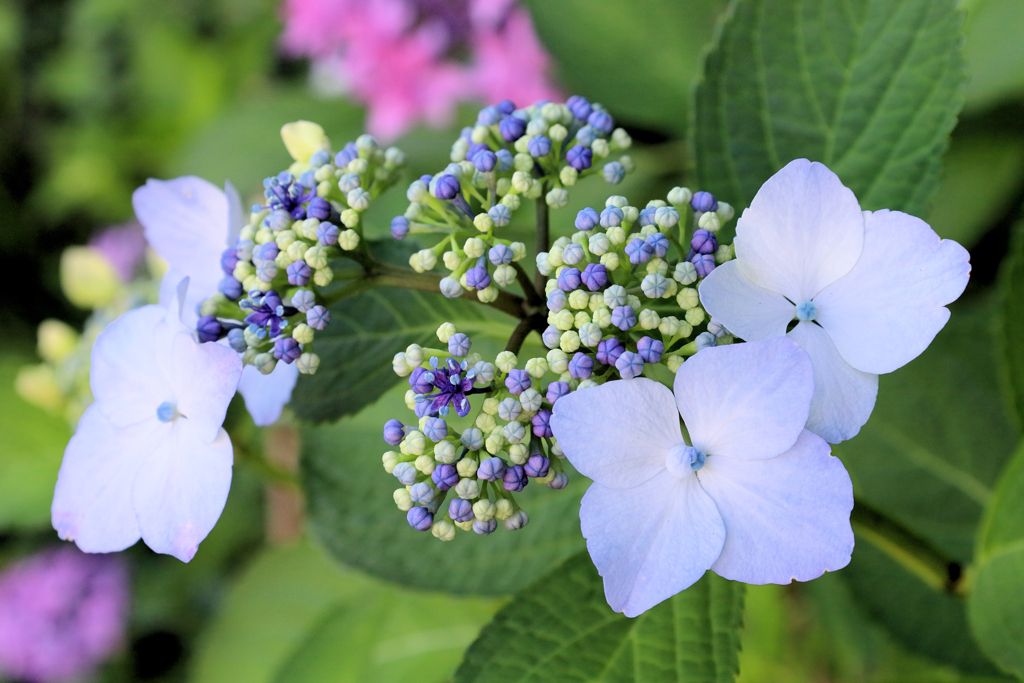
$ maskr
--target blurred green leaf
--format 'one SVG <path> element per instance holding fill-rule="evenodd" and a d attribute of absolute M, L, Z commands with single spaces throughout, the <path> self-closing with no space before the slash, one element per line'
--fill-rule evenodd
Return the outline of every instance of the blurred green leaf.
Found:
<path fill-rule="evenodd" d="M 1017 444 L 1018 434 L 1002 405 L 994 356 L 986 334 L 993 309 L 986 302 L 964 301 L 953 305 L 951 320 L 926 351 L 909 365 L 881 378 L 878 399 L 873 415 L 857 437 L 835 448 L 853 477 L 855 490 L 861 498 L 937 546 L 964 566 L 972 559 L 976 528 L 1001 470 Z M 966 634 L 962 601 L 931 589 L 860 537 L 850 566 L 840 573 L 853 586 L 858 603 L 910 649 L 973 673 L 990 673 L 992 669 Z"/>
<path fill-rule="evenodd" d="M 447 299 L 441 295 L 396 288 L 379 288 L 341 301 L 331 307 L 331 325 L 316 337 L 315 350 L 322 360 L 316 375 L 302 375 L 290 405 L 299 417 L 316 423 L 332 421 L 357 412 L 375 401 L 391 387 L 403 380 L 391 369 L 392 357 L 412 344 L 437 348 L 441 345 L 436 336 L 437 327 L 446 320 L 478 342 L 481 337 L 489 337 L 506 342 L 516 325 L 512 318 L 483 305 L 459 299 Z"/>
<path fill-rule="evenodd" d="M 923 216 L 939 181 L 940 161 L 961 105 L 959 93 L 966 78 L 960 48 L 960 14 L 953 0 L 827 0 L 808 4 L 782 0 L 741 0 L 735 3 L 715 49 L 707 56 L 703 80 L 696 89 L 694 143 L 700 187 L 713 192 L 742 210 L 765 180 L 792 159 L 804 157 L 825 163 L 854 191 L 865 209 L 889 208 Z"/>
<path fill-rule="evenodd" d="M 391 494 L 401 485 L 383 470 L 379 455 L 389 448 L 382 438 L 382 427 L 389 418 L 407 418 L 413 415 L 403 402 L 404 387 L 397 387 L 373 405 L 331 427 L 310 428 L 303 431 L 302 481 L 307 497 L 308 524 L 316 537 L 342 562 L 390 580 L 418 587 L 461 593 L 500 595 L 514 592 L 546 573 L 549 569 L 584 547 L 577 515 L 586 480 L 572 472 L 568 489 L 559 492 L 534 483 L 515 497 L 530 516 L 530 523 L 523 530 L 509 531 L 500 526 L 490 537 L 459 531 L 452 542 L 440 542 L 429 533 L 415 532 L 407 523 L 406 514 L 396 508 Z"/>
<path fill-rule="evenodd" d="M 193 669 L 192 683 L 222 683 L 227 680 L 254 683 L 320 681 L 382 683 L 414 680 L 441 681 L 455 668 L 462 650 L 496 610 L 495 602 L 405 591 L 336 566 L 306 542 L 289 547 L 269 549 L 257 558 L 231 589 L 223 608 L 200 643 Z"/>
<path fill-rule="evenodd" d="M 1024 96 L 1024 41 L 1020 38 L 1024 30 L 1024 4 L 1018 0 L 978 0 L 964 2 L 968 9 L 968 16 L 964 27 L 966 38 L 964 51 L 970 76 L 966 91 L 966 108 L 972 111 L 982 109 L 1005 99 Z"/>
<path fill-rule="evenodd" d="M 710 571 L 694 585 L 632 620 L 611 610 L 606 603 L 601 579 L 586 553 L 579 554 L 522 592 L 494 618 L 468 652 L 453 680 L 457 683 L 527 683 L 585 681 L 652 683 L 674 681 L 725 683 L 733 681 L 738 670 L 739 634 L 742 623 L 745 585 L 720 578 Z"/>
<path fill-rule="evenodd" d="M 701 0 L 683 3 L 672 0 L 641 0 L 637 2 L 594 2 L 590 0 L 562 0 L 555 2 L 532 0 L 529 4 L 541 41 L 559 65 L 559 79 L 569 90 L 606 105 L 615 115 L 635 124 L 680 134 L 687 129 L 690 88 L 699 71 L 701 51 L 713 36 L 715 20 L 726 6 L 726 0 Z"/>
<path fill-rule="evenodd" d="M 1024 220 L 1017 223 L 1013 230 L 1009 255 L 1003 263 L 1000 275 L 1000 296 L 996 337 L 1000 353 L 1001 368 L 1003 369 L 1012 412 L 1019 426 L 1024 427 Z"/>
<path fill-rule="evenodd" d="M 1024 447 L 1022 447 L 1008 466 L 995 492 L 984 523 L 979 532 L 977 565 L 972 579 L 969 606 L 970 623 L 976 639 L 988 655 L 1006 671 L 1024 679 Z"/>
<path fill-rule="evenodd" d="M 24 365 L 24 359 L 4 355 L 0 360 L 0 433 L 3 439 L 2 454 L 0 458 L 0 529 L 41 527 L 50 525 L 50 506 L 64 449 L 72 433 L 65 420 L 26 403 L 14 392 L 14 382 L 19 366 Z"/>

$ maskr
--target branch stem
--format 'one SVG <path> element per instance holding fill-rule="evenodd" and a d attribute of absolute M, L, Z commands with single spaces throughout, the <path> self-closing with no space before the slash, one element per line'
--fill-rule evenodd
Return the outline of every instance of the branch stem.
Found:
<path fill-rule="evenodd" d="M 546 202 L 545 197 L 547 193 L 547 185 L 545 184 L 542 188 L 541 196 L 535 201 L 536 205 L 536 253 L 546 252 L 549 247 L 549 208 Z M 540 273 L 539 268 L 535 276 L 535 288 L 537 293 L 545 291 L 546 277 Z"/>

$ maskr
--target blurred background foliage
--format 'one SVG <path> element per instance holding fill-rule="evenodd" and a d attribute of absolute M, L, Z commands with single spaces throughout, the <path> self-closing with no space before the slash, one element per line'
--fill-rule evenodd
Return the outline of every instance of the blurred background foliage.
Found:
<path fill-rule="evenodd" d="M 11 389 L 17 365 L 32 359 L 36 324 L 51 316 L 80 325 L 86 315 L 62 297 L 58 277 L 59 253 L 104 226 L 132 220 L 131 192 L 147 178 L 194 174 L 218 184 L 229 178 L 246 196 L 258 192 L 261 178 L 289 163 L 277 133 L 283 122 L 303 118 L 320 122 L 337 143 L 358 135 L 365 113 L 349 101 L 318 97 L 309 86 L 309 65 L 282 57 L 277 2 L 263 0 L 0 0 L 0 276 L 5 280 L 0 315 L 7 324 L 0 369 L 0 562 L 55 541 L 48 515 L 53 482 L 69 432 L 65 422 L 23 403 Z M 336 565 L 315 545 L 263 513 L 295 487 L 286 474 L 243 459 L 224 516 L 191 565 L 155 555 L 141 545 L 130 550 L 136 594 L 130 647 L 101 673 L 104 681 L 444 681 L 480 628 L 503 602 L 501 598 L 455 598 L 401 588 Z M 925 216 L 941 236 L 960 240 L 972 253 L 973 273 L 968 295 L 954 307 L 953 323 L 918 364 L 883 381 L 878 412 L 922 433 L 901 436 L 955 446 L 942 472 L 953 478 L 969 472 L 990 492 L 1019 437 L 1019 418 L 1000 408 L 1009 383 L 988 352 L 996 305 L 994 290 L 1024 198 L 1024 8 L 1022 0 L 963 0 L 965 53 L 970 77 L 964 108 L 944 158 L 941 184 Z M 895 571 L 863 543 L 851 569 L 805 585 L 749 587 L 739 679 L 745 683 L 789 681 L 919 681 L 923 683 L 995 680 L 1000 675 L 970 641 L 962 605 L 947 609 L 923 600 L 917 615 L 894 613 L 885 594 L 871 592 Z M 725 0 L 532 0 L 527 3 L 565 94 L 579 92 L 606 104 L 637 141 L 637 170 L 622 193 L 643 198 L 662 195 L 670 186 L 695 182 L 687 140 L 691 122 L 690 93 Z M 956 498 L 922 503 L 906 497 L 883 470 L 902 457 L 881 419 L 870 422 L 862 438 L 838 449 L 871 504 L 887 506 L 957 559 L 970 559 L 982 506 Z M 446 156 L 457 127 L 447 131 L 415 130 L 397 143 L 409 155 L 409 177 L 432 171 Z M 370 211 L 368 232 L 383 235 L 390 216 L 400 212 L 404 198 L 393 193 Z M 294 453 L 295 428 L 285 425 L 250 439 L 273 441 Z M 957 440 L 958 423 L 985 421 L 983 441 Z M 599 199 L 581 187 L 568 211 Z M 979 472 L 972 458 L 981 451 L 998 454 Z M 237 430 L 253 432 L 240 410 L 232 411 Z M 911 458 L 900 466 L 909 477 L 924 466 Z M 983 378 L 966 396 L 958 390 L 977 377 Z M 942 397 L 947 406 L 922 402 L 922 396 Z M 938 621 L 952 632 L 928 631 Z M 889 582 L 898 591 L 917 586 Z M 476 115 L 466 108 L 459 124 Z"/>

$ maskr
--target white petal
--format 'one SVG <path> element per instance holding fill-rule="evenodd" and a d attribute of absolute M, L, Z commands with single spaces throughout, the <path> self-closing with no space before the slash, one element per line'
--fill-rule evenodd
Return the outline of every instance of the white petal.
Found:
<path fill-rule="evenodd" d="M 212 443 L 204 443 L 188 420 L 177 418 L 165 438 L 151 444 L 147 458 L 135 477 L 132 493 L 132 500 L 142 537 L 148 546 L 156 552 L 173 555 L 186 563 L 193 557 L 200 543 L 208 534 L 219 518 L 227 498 L 231 482 L 233 454 L 230 439 L 223 429 Z"/>
<path fill-rule="evenodd" d="M 853 505 L 852 482 L 841 461 L 830 455 L 829 445 L 806 429 L 792 449 L 774 459 L 746 461 L 720 456 L 708 456 L 705 467 L 696 473 L 702 487 L 715 503 L 724 521 L 726 532 L 725 544 L 712 570 L 726 578 L 751 584 L 784 583 L 810 580 L 848 565 L 854 544 L 850 515 Z"/>
<path fill-rule="evenodd" d="M 261 427 L 273 425 L 279 418 L 285 405 L 289 402 L 299 375 L 297 367 L 293 364 L 279 362 L 269 375 L 264 375 L 250 365 L 244 367 L 237 390 L 242 394 L 247 409 L 256 425 Z"/>
<path fill-rule="evenodd" d="M 692 475 L 680 479 L 666 472 L 634 488 L 612 489 L 593 483 L 582 500 L 580 515 L 582 532 L 592 559 L 604 581 L 606 597 L 612 609 L 633 618 L 696 582 L 719 556 L 725 537 L 725 528 L 716 507 Z"/>
<path fill-rule="evenodd" d="M 852 438 L 867 421 L 873 409 L 877 395 L 878 375 L 859 371 L 848 364 L 839 353 L 827 332 L 814 323 L 801 322 L 787 335 L 795 341 L 810 355 L 814 373 L 814 393 L 806 428 L 833 444 Z"/>
<path fill-rule="evenodd" d="M 226 247 L 233 248 L 236 244 L 237 240 L 246 218 L 239 194 L 230 181 L 225 181 L 225 187 L 224 189 L 228 204 L 228 231 Z"/>
<path fill-rule="evenodd" d="M 208 444 L 218 437 L 230 401 L 237 389 L 242 370 L 242 360 L 234 350 L 221 344 L 211 343 L 200 344 L 187 333 L 180 332 L 175 335 L 173 343 L 174 365 L 173 383 L 178 412 L 188 419 L 198 438 Z"/>
<path fill-rule="evenodd" d="M 138 541 L 140 533 L 131 502 L 132 481 L 149 450 L 155 419 L 123 428 L 112 426 L 95 404 L 88 408 L 80 419 L 75 433 L 68 444 L 58 476 L 51 508 L 52 523 L 61 538 L 74 541 L 84 552 L 111 552 L 123 550 Z"/>
<path fill-rule="evenodd" d="M 788 297 L 795 305 L 810 299 L 825 287 L 850 272 L 862 252 L 864 236 L 864 218 L 854 194 L 825 165 L 800 158 L 791 162 L 765 182 L 737 222 L 735 245 L 739 265 L 750 280 L 760 286 Z"/>
<path fill-rule="evenodd" d="M 747 278 L 736 261 L 729 261 L 716 268 L 699 286 L 700 299 L 703 306 L 711 316 L 723 323 L 728 330 L 739 338 L 749 341 L 754 341 L 785 335 L 788 323 L 795 318 L 795 306 L 782 295 L 756 285 Z"/>
<path fill-rule="evenodd" d="M 645 377 L 611 382 L 564 396 L 555 403 L 551 423 L 553 433 L 567 457 L 578 471 L 594 481 L 615 489 L 631 488 L 649 479 L 665 468 L 665 460 L 671 447 L 683 442 L 678 415 L 671 391 L 659 383 Z"/>
<path fill-rule="evenodd" d="M 101 411 L 115 425 L 124 426 L 154 417 L 157 406 L 173 397 L 159 369 L 161 364 L 155 340 L 158 326 L 163 322 L 166 311 L 162 306 L 149 305 L 126 312 L 105 328 L 98 336 L 91 353 L 90 384 L 92 392 Z"/>
<path fill-rule="evenodd" d="M 678 408 L 695 447 L 709 455 L 721 455 L 748 460 L 770 458 L 782 453 L 794 444 L 805 425 L 814 388 L 811 360 L 796 344 L 784 337 L 774 337 L 766 340 L 704 349 L 685 362 L 676 373 L 675 394 Z"/>
<path fill-rule="evenodd" d="M 957 299 L 966 287 L 971 269 L 968 252 L 956 242 L 942 239 L 921 219 L 899 212 L 881 211 L 867 214 L 864 249 L 860 259 L 851 272 L 821 292 L 815 299 L 818 310 L 817 321 L 827 330 L 840 353 L 852 366 L 865 372 L 880 374 L 891 372 L 920 355 L 946 323 L 950 314 L 944 306 Z"/>

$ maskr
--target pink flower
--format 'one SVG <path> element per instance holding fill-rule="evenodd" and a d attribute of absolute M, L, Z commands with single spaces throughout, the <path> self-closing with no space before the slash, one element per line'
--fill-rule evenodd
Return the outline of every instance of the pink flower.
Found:
<path fill-rule="evenodd" d="M 476 63 L 473 73 L 473 83 L 476 94 L 489 103 L 495 103 L 507 98 L 522 106 L 537 100 L 560 100 L 560 94 L 547 77 L 550 59 L 535 33 L 528 13 L 523 8 L 514 8 L 502 24 L 481 28 L 473 34 L 473 45 Z M 494 0 L 480 0 L 477 4 L 494 4 Z"/>
<path fill-rule="evenodd" d="M 129 602 L 128 575 L 123 563 L 116 556 L 88 555 L 66 546 L 40 553 L 10 566 L 0 578 L 0 670 L 7 676 L 37 683 L 67 680 L 87 673 L 121 646 Z"/>
<path fill-rule="evenodd" d="M 142 227 L 137 223 L 133 222 L 126 224 L 107 228 L 98 233 L 88 243 L 103 254 L 111 264 L 122 281 L 127 282 L 131 280 L 145 252 L 146 242 Z"/>

